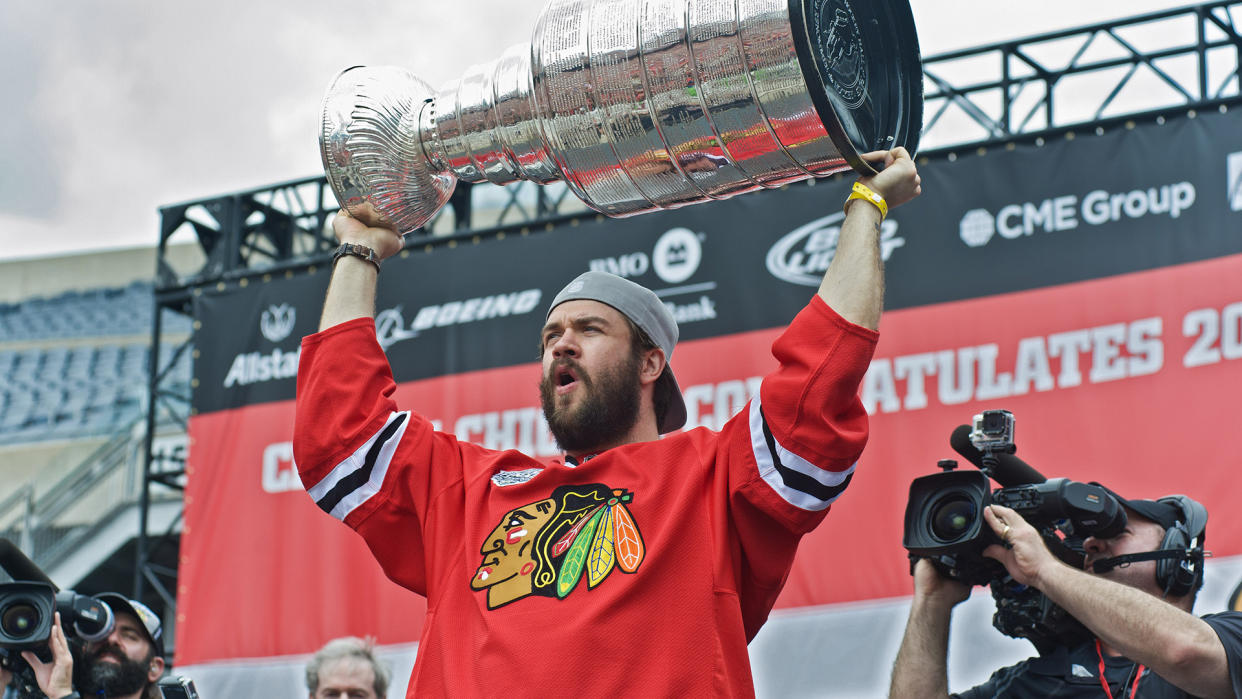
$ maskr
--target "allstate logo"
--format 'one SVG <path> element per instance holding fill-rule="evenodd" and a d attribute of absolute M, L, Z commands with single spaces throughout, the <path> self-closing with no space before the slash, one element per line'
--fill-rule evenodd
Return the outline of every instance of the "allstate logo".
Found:
<path fill-rule="evenodd" d="M 652 265 L 655 272 L 665 283 L 674 284 L 680 283 L 690 278 L 699 268 L 702 258 L 702 246 L 698 234 L 688 228 L 678 227 L 669 230 L 662 235 L 656 243 L 652 255 Z"/>
<path fill-rule="evenodd" d="M 838 212 L 809 222 L 788 233 L 776 242 L 769 250 L 765 260 L 766 267 L 773 276 L 790 283 L 815 287 L 819 286 L 836 250 L 844 213 Z M 880 246 L 882 259 L 887 262 L 895 249 L 904 245 L 904 239 L 896 235 L 898 228 L 896 220 L 888 219 L 881 224 Z"/>
<path fill-rule="evenodd" d="M 992 238 L 996 231 L 996 219 L 985 209 L 974 209 L 965 213 L 959 223 L 959 234 L 962 241 L 971 247 L 979 247 L 984 245 Z"/>
<path fill-rule="evenodd" d="M 278 343 L 288 337 L 294 327 L 296 316 L 296 308 L 286 303 L 278 305 L 273 305 L 262 312 L 260 320 L 260 329 L 263 336 L 273 343 Z"/>

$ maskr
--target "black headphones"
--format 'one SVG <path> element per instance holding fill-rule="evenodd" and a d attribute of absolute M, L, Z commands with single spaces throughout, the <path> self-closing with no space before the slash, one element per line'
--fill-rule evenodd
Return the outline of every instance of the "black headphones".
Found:
<path fill-rule="evenodd" d="M 1178 521 L 1166 531 L 1160 550 L 1180 554 L 1157 560 L 1155 573 L 1157 582 L 1167 596 L 1180 597 L 1197 590 L 1202 585 L 1205 531 L 1208 513 L 1202 504 L 1184 495 L 1171 495 L 1157 499 L 1157 502 L 1173 505 L 1181 511 Z"/>

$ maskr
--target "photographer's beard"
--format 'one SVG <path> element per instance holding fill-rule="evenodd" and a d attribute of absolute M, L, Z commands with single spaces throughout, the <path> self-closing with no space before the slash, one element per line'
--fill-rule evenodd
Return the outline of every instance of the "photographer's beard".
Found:
<path fill-rule="evenodd" d="M 106 697 L 120 697 L 144 691 L 149 683 L 148 674 L 153 656 L 141 661 L 134 660 L 127 656 L 119 646 L 105 642 L 95 648 L 85 650 L 83 654 L 83 662 L 74 664 L 74 685 L 83 697 L 101 696 Z M 115 661 L 102 660 L 106 656 Z"/>
<path fill-rule="evenodd" d="M 617 442 L 633 428 L 638 418 L 640 394 L 640 357 L 632 352 L 623 364 L 599 371 L 597 376 L 592 377 L 576 362 L 570 359 L 556 360 L 540 382 L 541 405 L 549 428 L 561 449 L 568 453 L 581 454 Z M 566 400 L 556 395 L 555 368 L 561 364 L 566 364 L 573 368 L 578 381 L 582 384 L 576 407 L 562 404 Z"/>

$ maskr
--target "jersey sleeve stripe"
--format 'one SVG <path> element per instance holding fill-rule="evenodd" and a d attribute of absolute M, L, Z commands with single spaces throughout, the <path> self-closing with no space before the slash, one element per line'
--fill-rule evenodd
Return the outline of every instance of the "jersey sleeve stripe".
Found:
<path fill-rule="evenodd" d="M 341 521 L 354 509 L 378 492 L 394 453 L 408 423 L 409 412 L 399 412 L 391 415 L 382 429 L 336 467 L 318 483 L 307 490 L 319 507 Z"/>
<path fill-rule="evenodd" d="M 749 407 L 749 422 L 752 450 L 761 476 L 785 501 L 798 508 L 811 511 L 818 511 L 827 508 L 845 489 L 852 478 L 856 463 L 843 471 L 829 471 L 818 467 L 780 445 L 773 436 L 763 415 L 759 396 L 754 396 Z"/>

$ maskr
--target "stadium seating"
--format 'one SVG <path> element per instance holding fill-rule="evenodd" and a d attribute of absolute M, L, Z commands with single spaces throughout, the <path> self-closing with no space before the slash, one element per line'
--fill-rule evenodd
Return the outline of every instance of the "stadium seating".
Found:
<path fill-rule="evenodd" d="M 148 387 L 153 301 L 151 283 L 136 282 L 124 288 L 65 293 L 54 297 L 31 299 L 12 304 L 0 304 L 0 445 L 109 434 L 143 416 Z M 164 328 L 171 334 L 189 334 L 189 319 L 176 314 L 166 314 Z M 172 372 L 173 385 L 188 385 L 190 374 L 189 356 L 184 354 Z M 167 345 L 159 367 L 166 366 L 171 349 Z"/>

